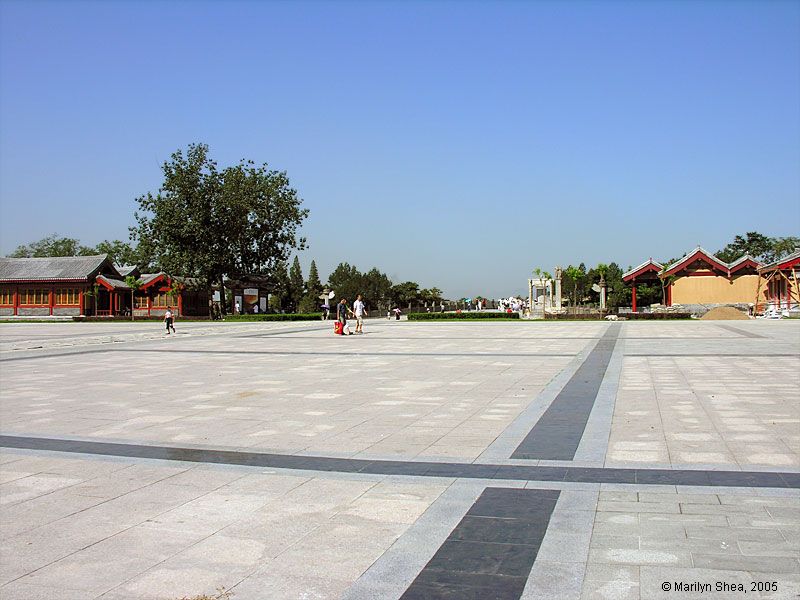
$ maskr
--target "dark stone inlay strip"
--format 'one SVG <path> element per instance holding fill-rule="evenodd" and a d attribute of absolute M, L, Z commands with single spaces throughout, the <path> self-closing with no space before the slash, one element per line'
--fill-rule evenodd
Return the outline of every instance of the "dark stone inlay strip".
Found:
<path fill-rule="evenodd" d="M 535 481 L 603 483 L 651 484 L 749 487 L 800 488 L 800 473 L 788 472 L 764 472 L 685 470 L 554 466 L 530 466 L 378 460 L 323 457 L 208 449 L 186 448 L 6 435 L 0 435 L 0 447 L 57 452 L 203 463 L 364 474 Z"/>
<path fill-rule="evenodd" d="M 466 514 L 400 599 L 491 598 L 499 600 L 516 600 L 521 597 L 528 577 L 537 555 L 559 496 L 558 490 L 490 488 L 485 489 Z"/>
<path fill-rule="evenodd" d="M 550 405 L 510 457 L 515 459 L 568 460 L 574 459 L 599 390 L 621 330 L 621 325 L 617 323 L 611 325 L 592 351 Z"/>
<path fill-rule="evenodd" d="M 760 339 L 767 339 L 766 336 L 761 335 L 729 325 L 721 324 L 717 323 L 716 326 L 720 328 L 737 334 L 743 337 L 749 338 Z"/>

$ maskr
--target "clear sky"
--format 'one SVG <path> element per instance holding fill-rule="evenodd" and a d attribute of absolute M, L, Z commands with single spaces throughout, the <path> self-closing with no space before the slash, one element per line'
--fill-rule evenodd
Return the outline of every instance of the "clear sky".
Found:
<path fill-rule="evenodd" d="M 314 257 L 323 280 L 341 260 L 365 270 L 376 265 L 396 282 L 411 279 L 426 287 L 438 286 L 450 297 L 520 293 L 534 267 L 615 261 L 624 269 L 648 259 L 679 256 L 699 243 L 713 252 L 747 230 L 774 236 L 798 235 L 800 228 L 800 3 L 792 1 L 626 2 L 364 2 L 53 2 L 0 0 L 0 253 L 56 232 L 92 245 L 104 239 L 127 239 L 137 196 L 160 187 L 160 165 L 174 150 L 202 141 L 223 167 L 245 157 L 287 172 L 311 213 L 302 230 L 311 247 L 300 256 L 305 269 Z"/>

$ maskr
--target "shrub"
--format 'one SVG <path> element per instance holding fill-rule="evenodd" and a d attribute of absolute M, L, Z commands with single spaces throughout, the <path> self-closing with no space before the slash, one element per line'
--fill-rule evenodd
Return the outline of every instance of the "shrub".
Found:
<path fill-rule="evenodd" d="M 300 313 L 274 314 L 266 313 L 264 314 L 253 314 L 231 315 L 226 315 L 225 322 L 250 321 L 304 321 L 321 320 L 322 313 Z"/>
<path fill-rule="evenodd" d="M 508 320 L 519 319 L 520 315 L 516 312 L 509 313 L 493 312 L 459 312 L 455 313 L 451 312 L 439 313 L 412 313 L 408 315 L 408 320 Z"/>

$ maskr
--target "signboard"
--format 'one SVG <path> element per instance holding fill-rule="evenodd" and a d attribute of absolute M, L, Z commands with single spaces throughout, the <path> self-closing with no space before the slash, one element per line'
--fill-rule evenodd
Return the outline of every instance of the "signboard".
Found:
<path fill-rule="evenodd" d="M 259 292 L 259 290 L 255 288 L 247 288 L 243 290 L 243 294 L 246 296 L 258 296 Z"/>
<path fill-rule="evenodd" d="M 220 302 L 221 299 L 219 291 L 214 291 L 213 294 L 213 301 L 216 302 Z"/>

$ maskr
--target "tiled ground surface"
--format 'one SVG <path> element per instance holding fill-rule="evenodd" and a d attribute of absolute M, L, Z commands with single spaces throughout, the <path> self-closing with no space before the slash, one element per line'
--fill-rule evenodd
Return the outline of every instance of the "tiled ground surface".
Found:
<path fill-rule="evenodd" d="M 365 336 L 334 337 L 318 323 L 213 325 L 204 323 L 179 324 L 179 335 L 167 339 L 156 324 L 50 324 L 0 325 L 0 430 L 4 434 L 350 458 L 473 463 L 799 472 L 800 398 L 797 383 L 800 349 L 800 322 L 710 322 L 624 323 L 607 370 L 592 375 L 602 380 L 575 461 L 526 461 L 509 458 L 610 327 L 604 323 L 530 323 L 420 324 L 369 320 Z M 521 487 L 559 491 L 521 598 L 670 598 L 687 594 L 662 585 L 711 584 L 702 597 L 797 598 L 800 593 L 800 496 L 797 488 L 649 486 L 594 482 L 458 479 L 275 469 L 3 449 L 0 453 L 0 599 L 175 599 L 225 586 L 239 600 L 270 598 L 399 598 L 432 560 L 486 488 Z M 460 574 L 457 588 L 425 587 L 430 597 L 486 597 L 485 577 L 501 551 L 449 561 L 445 570 Z M 484 545 L 495 529 L 483 522 L 470 524 Z M 715 591 L 719 582 L 744 585 L 748 593 Z M 751 586 L 774 581 L 778 591 L 760 592 Z"/>

